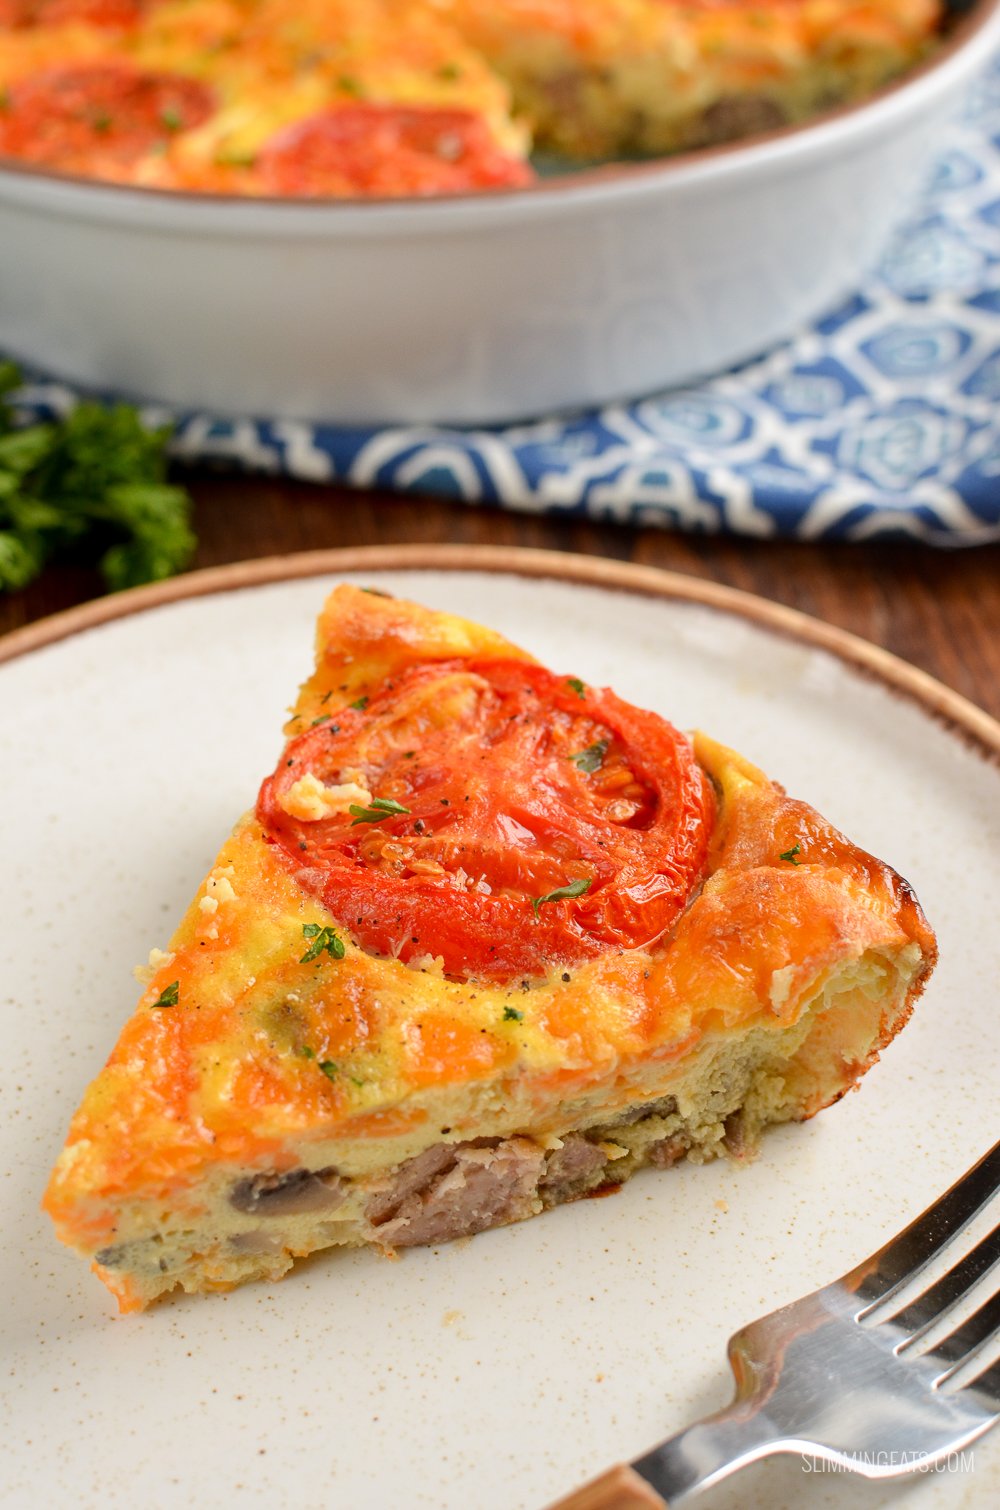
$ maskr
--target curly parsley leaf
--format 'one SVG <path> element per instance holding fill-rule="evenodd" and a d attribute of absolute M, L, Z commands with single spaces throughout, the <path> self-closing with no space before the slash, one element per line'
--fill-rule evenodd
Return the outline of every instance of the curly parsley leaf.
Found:
<path fill-rule="evenodd" d="M 503 1013 L 503 1021 L 514 1021 L 521 1022 L 524 1018 L 524 1012 L 510 1006 L 505 1006 Z"/>
<path fill-rule="evenodd" d="M 175 981 L 166 987 L 156 1002 L 152 1003 L 152 1008 L 169 1008 L 177 1005 L 179 1000 L 179 981 Z"/>
<path fill-rule="evenodd" d="M 780 853 L 779 858 L 784 861 L 796 866 L 800 863 L 797 857 L 801 851 L 801 845 L 797 842 L 791 849 Z"/>
<path fill-rule="evenodd" d="M 318 1067 L 325 1076 L 332 1081 L 338 1072 L 339 1067 L 336 1063 L 330 1060 L 318 1061 Z"/>
<path fill-rule="evenodd" d="M 311 941 L 305 953 L 300 959 L 299 963 L 307 963 L 317 958 L 325 951 L 333 959 L 342 959 L 345 954 L 345 945 L 332 927 L 311 923 L 303 925 L 302 930 L 304 938 Z"/>
<path fill-rule="evenodd" d="M 579 752 L 568 757 L 584 773 L 593 773 L 601 767 L 609 745 L 609 740 L 598 741 Z"/>
<path fill-rule="evenodd" d="M 537 918 L 541 905 L 563 899 L 573 899 L 583 895 L 589 890 L 593 883 L 591 878 L 580 878 L 537 898 L 532 899 L 532 907 Z"/>
<path fill-rule="evenodd" d="M 170 428 L 148 429 L 133 406 L 80 402 L 65 418 L 21 426 L 6 399 L 22 385 L 21 372 L 14 363 L 0 363 L 0 591 L 24 588 L 53 557 L 70 553 L 75 561 L 95 561 L 112 591 L 171 576 L 188 563 L 196 543 L 190 528 L 191 501 L 185 490 L 167 483 L 165 450 Z"/>

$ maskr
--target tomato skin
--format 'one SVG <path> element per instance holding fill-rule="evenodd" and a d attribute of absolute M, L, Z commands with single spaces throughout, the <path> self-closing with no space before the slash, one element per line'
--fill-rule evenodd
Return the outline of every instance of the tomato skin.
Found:
<path fill-rule="evenodd" d="M 116 29 L 126 29 L 136 24 L 142 12 L 144 0 L 0 0 L 0 28 L 15 29 L 80 24 Z"/>
<path fill-rule="evenodd" d="M 126 64 L 101 62 L 50 69 L 18 80 L 9 87 L 4 109 L 0 113 L 0 153 L 68 171 L 111 173 L 116 165 L 130 164 L 158 144 L 166 145 L 177 132 L 200 124 L 214 111 L 214 93 L 202 82 L 177 75 L 139 70 Z"/>
<path fill-rule="evenodd" d="M 648 946 L 672 927 L 704 870 L 714 809 L 713 793 L 686 740 L 659 716 L 636 709 L 607 690 L 592 689 L 520 660 L 421 664 L 390 681 L 362 708 L 347 708 L 290 741 L 276 770 L 262 785 L 257 812 L 269 840 L 277 845 L 304 888 L 319 897 L 364 948 L 412 962 L 441 956 L 447 974 L 497 981 L 542 975 L 606 952 Z M 349 780 L 403 809 L 372 823 L 356 823 L 345 810 L 315 819 L 299 817 L 294 790 L 306 775 L 332 788 Z M 575 882 L 587 888 L 576 896 L 539 900 Z M 591 771 L 578 764 L 581 753 L 598 750 L 600 762 Z"/>
<path fill-rule="evenodd" d="M 526 184 L 534 179 L 530 168 L 497 145 L 483 120 L 465 110 L 360 103 L 331 108 L 281 129 L 261 151 L 256 164 L 263 192 L 293 197 L 430 195 Z"/>

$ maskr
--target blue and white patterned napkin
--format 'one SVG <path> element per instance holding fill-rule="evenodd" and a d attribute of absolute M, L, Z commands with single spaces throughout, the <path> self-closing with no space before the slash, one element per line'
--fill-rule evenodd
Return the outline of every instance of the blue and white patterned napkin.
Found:
<path fill-rule="evenodd" d="M 180 461 L 212 461 L 255 471 L 447 497 L 517 509 L 697 531 L 808 539 L 910 536 L 941 545 L 970 545 L 1000 539 L 1000 58 L 975 88 L 964 120 L 955 126 L 920 205 L 875 272 L 844 307 L 766 356 L 694 387 L 578 415 L 497 428 L 404 427 L 374 430 L 251 420 L 225 421 L 202 414 L 180 415 L 172 452 Z M 59 384 L 36 381 L 24 396 L 32 409 L 62 409 L 73 397 Z"/>

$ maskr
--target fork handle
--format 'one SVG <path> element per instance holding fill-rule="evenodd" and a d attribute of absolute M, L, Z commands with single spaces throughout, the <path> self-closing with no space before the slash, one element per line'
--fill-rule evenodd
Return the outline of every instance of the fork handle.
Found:
<path fill-rule="evenodd" d="M 550 1506 L 548 1510 L 667 1510 L 667 1502 L 638 1474 L 628 1465 L 622 1463 Z"/>

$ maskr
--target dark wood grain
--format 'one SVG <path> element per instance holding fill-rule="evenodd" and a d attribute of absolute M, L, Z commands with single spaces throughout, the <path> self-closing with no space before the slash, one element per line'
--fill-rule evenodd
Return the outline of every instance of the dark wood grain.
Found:
<path fill-rule="evenodd" d="M 410 542 L 492 543 L 575 551 L 662 567 L 746 590 L 799 609 L 867 638 L 932 674 L 995 716 L 1000 718 L 1000 546 L 945 552 L 909 543 L 804 544 L 689 535 L 506 512 L 429 499 L 404 498 L 266 479 L 196 474 L 187 479 L 196 499 L 196 527 L 200 541 L 193 567 L 323 547 Z M 27 590 L 0 598 L 0 633 L 96 595 L 102 586 L 94 574 L 75 565 L 52 567 Z"/>

